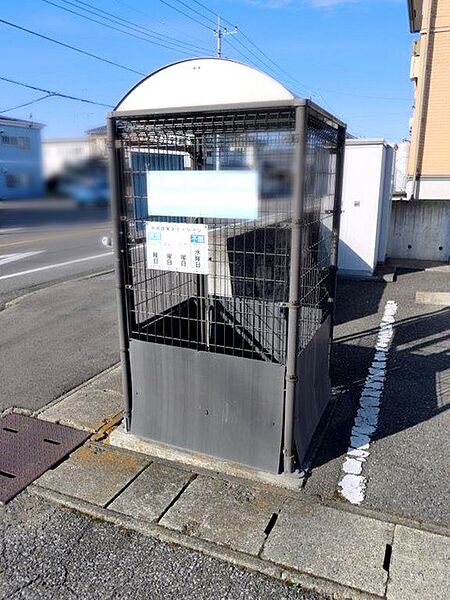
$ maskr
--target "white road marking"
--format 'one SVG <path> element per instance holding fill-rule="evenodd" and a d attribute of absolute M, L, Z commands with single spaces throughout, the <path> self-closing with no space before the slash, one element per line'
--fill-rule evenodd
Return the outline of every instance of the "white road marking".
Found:
<path fill-rule="evenodd" d="M 35 255 L 40 254 L 45 251 L 32 251 L 30 252 L 17 253 L 2 255 L 0 255 L 0 266 L 19 260 Z"/>
<path fill-rule="evenodd" d="M 381 322 L 375 348 L 376 352 L 360 398 L 360 405 L 355 418 L 351 434 L 350 444 L 342 466 L 342 474 L 338 486 L 340 495 L 353 504 L 358 505 L 362 503 L 365 497 L 366 485 L 366 479 L 362 473 L 364 466 L 370 455 L 370 447 L 371 437 L 377 428 L 382 394 L 386 377 L 386 363 L 394 332 L 393 325 L 397 308 L 396 302 L 388 301 L 385 306 L 384 312 Z"/>
<path fill-rule="evenodd" d="M 0 276 L 0 280 L 3 280 L 21 276 L 35 273 L 51 269 L 68 266 L 74 264 L 97 259 L 112 255 L 112 252 L 109 252 L 73 260 L 44 266 L 36 268 L 14 273 L 6 275 Z"/>
<path fill-rule="evenodd" d="M 27 228 L 24 227 L 18 227 L 14 228 L 0 228 L 0 234 L 5 234 L 18 232 L 23 231 Z"/>

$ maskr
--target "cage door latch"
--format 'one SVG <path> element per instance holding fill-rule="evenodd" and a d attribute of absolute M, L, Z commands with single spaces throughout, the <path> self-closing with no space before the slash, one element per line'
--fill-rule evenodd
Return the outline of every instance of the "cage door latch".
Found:
<path fill-rule="evenodd" d="M 281 308 L 285 308 L 289 309 L 294 308 L 299 308 L 300 306 L 300 302 L 298 301 L 293 301 L 291 302 L 281 302 L 280 305 Z"/>

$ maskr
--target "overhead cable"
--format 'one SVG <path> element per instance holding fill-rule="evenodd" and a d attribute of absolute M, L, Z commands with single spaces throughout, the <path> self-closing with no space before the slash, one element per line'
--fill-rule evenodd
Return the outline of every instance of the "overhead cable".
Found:
<path fill-rule="evenodd" d="M 161 47 L 187 55 L 191 57 L 191 52 L 187 52 L 173 46 L 169 46 L 166 44 L 154 41 L 151 40 L 121 28 L 113 26 L 83 14 L 57 4 L 49 0 L 41 0 L 47 4 L 52 5 L 60 9 L 83 18 L 91 22 L 101 25 L 106 28 L 119 32 L 139 40 Z"/>
<path fill-rule="evenodd" d="M 23 27 L 11 22 L 7 21 L 3 19 L 0 19 L 0 23 L 2 23 L 6 25 L 53 43 L 72 50 L 79 53 L 90 57 L 100 61 L 133 73 L 140 75 L 145 75 L 145 73 L 136 70 L 110 60 L 99 56 L 71 45 L 65 43 L 32 30 Z"/>
<path fill-rule="evenodd" d="M 78 97 L 63 93 L 50 90 L 15 80 L 2 76 L 0 76 L 0 80 L 16 85 L 26 88 L 46 93 L 48 97 L 55 96 L 64 98 L 85 103 L 104 107 L 109 108 L 114 108 L 113 106 L 108 104 L 102 103 L 88 99 Z"/>

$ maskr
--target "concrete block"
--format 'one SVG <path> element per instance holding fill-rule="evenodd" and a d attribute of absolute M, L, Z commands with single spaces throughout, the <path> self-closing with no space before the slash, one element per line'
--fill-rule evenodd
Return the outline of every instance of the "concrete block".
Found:
<path fill-rule="evenodd" d="M 200 476 L 191 483 L 179 499 L 161 519 L 160 524 L 169 528 L 253 555 L 257 555 L 266 537 L 265 530 L 273 514 L 279 512 L 284 500 L 283 496 L 256 486 L 239 484 L 207 477 Z"/>
<path fill-rule="evenodd" d="M 287 502 L 283 508 L 276 523 L 265 544 L 262 557 L 272 562 L 332 581 L 364 592 L 384 596 L 387 579 L 387 573 L 383 568 L 386 545 L 392 541 L 393 525 L 352 513 L 295 499 Z"/>
<path fill-rule="evenodd" d="M 156 521 L 187 484 L 192 476 L 190 473 L 159 463 L 154 462 L 147 467 L 108 507 L 109 509 L 140 519 L 148 521 Z"/>
<path fill-rule="evenodd" d="M 90 443 L 80 448 L 71 455 L 69 459 L 53 470 L 48 471 L 38 479 L 35 483 L 43 487 L 101 506 L 105 506 L 144 468 L 148 465 L 149 461 L 140 455 L 121 451 L 101 444 L 94 444 Z"/>
<path fill-rule="evenodd" d="M 406 527 L 400 525 L 396 527 L 387 593 L 388 600 L 423 600 L 427 599 L 440 600 L 447 600 L 450 596 L 450 538 Z"/>
<path fill-rule="evenodd" d="M 39 414 L 39 418 L 47 421 L 54 422 L 91 432 L 95 432 L 114 416 L 118 414 L 122 409 L 122 399 L 120 395 L 111 391 L 105 391 L 89 385 L 68 396 Z"/>

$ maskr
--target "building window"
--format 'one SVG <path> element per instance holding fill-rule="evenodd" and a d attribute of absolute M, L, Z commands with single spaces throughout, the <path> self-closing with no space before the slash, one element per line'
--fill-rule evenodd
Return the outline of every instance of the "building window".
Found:
<path fill-rule="evenodd" d="M 32 186 L 33 182 L 33 175 L 30 173 L 23 173 L 19 174 L 5 173 L 5 179 L 6 187 L 10 188 L 23 187 L 28 187 Z"/>
<path fill-rule="evenodd" d="M 19 136 L 18 139 L 18 147 L 25 150 L 29 150 L 30 148 L 30 138 L 26 136 Z"/>
<path fill-rule="evenodd" d="M 29 136 L 20 136 L 2 135 L 2 144 L 7 145 L 16 146 L 21 149 L 25 150 L 29 150 L 31 145 Z"/>
<path fill-rule="evenodd" d="M 17 136 L 3 135 L 2 136 L 2 143 L 5 145 L 12 145 L 17 146 L 18 144 L 18 140 Z"/>
<path fill-rule="evenodd" d="M 19 182 L 18 178 L 14 175 L 9 173 L 5 175 L 5 179 L 6 187 L 10 188 L 14 188 L 18 186 Z"/>

